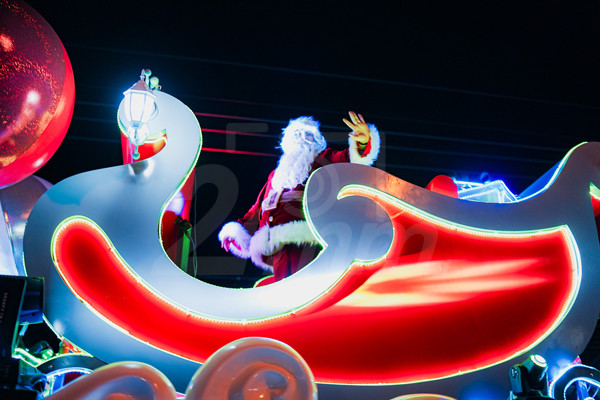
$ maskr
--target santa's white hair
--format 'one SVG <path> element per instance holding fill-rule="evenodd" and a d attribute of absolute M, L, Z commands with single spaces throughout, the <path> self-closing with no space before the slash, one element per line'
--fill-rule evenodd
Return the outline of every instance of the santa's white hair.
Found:
<path fill-rule="evenodd" d="M 290 120 L 288 126 L 283 129 L 282 136 L 280 144 L 283 154 L 280 159 L 272 180 L 272 185 L 275 190 L 287 188 L 292 189 L 298 185 L 305 182 L 311 171 L 311 166 L 316 156 L 325 149 L 327 144 L 325 139 L 319 129 L 320 123 L 310 116 L 304 116 Z M 312 140 L 305 140 L 307 135 L 312 136 Z"/>

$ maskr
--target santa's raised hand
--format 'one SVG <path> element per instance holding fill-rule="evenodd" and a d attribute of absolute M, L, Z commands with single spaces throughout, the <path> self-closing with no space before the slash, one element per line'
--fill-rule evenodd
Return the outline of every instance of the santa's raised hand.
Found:
<path fill-rule="evenodd" d="M 349 134 L 358 142 L 359 146 L 366 146 L 369 141 L 370 137 L 370 130 L 362 115 L 356 113 L 352 111 L 349 111 L 350 121 L 343 117 L 343 122 L 353 131 Z"/>

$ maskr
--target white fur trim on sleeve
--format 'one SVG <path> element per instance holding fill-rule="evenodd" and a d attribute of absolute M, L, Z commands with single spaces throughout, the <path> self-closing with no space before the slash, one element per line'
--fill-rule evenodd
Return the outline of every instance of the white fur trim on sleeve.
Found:
<path fill-rule="evenodd" d="M 299 246 L 308 244 L 317 245 L 318 241 L 310 229 L 307 221 L 294 221 L 280 225 L 272 227 L 264 226 L 257 231 L 251 239 L 249 249 L 250 257 L 255 265 L 268 271 L 272 271 L 272 266 L 264 262 L 263 256 L 268 256 L 273 254 L 280 250 L 284 245 L 291 244 L 295 244 Z"/>
<path fill-rule="evenodd" d="M 310 229 L 309 224 L 305 221 L 293 221 L 288 223 L 271 227 L 269 231 L 269 236 L 267 252 L 265 254 L 269 255 L 274 253 L 285 244 L 294 244 L 300 246 L 310 244 L 318 244 L 318 241 Z"/>
<path fill-rule="evenodd" d="M 348 137 L 349 150 L 349 154 L 350 162 L 365 165 L 373 165 L 377 158 L 380 150 L 380 136 L 378 131 L 376 127 L 372 124 L 368 124 L 370 131 L 370 138 L 371 148 L 369 153 L 363 156 L 359 154 L 358 149 L 357 141 L 351 136 Z"/>
<path fill-rule="evenodd" d="M 250 257 L 250 253 L 249 248 L 250 246 L 251 236 L 245 228 L 244 228 L 239 222 L 233 221 L 225 224 L 220 231 L 218 235 L 218 238 L 221 243 L 227 238 L 234 239 L 237 244 L 242 248 L 239 250 L 234 246 L 230 246 L 230 252 L 236 256 L 241 258 L 246 259 Z"/>
<path fill-rule="evenodd" d="M 260 268 L 267 271 L 273 272 L 273 266 L 264 262 L 263 257 L 267 252 L 268 244 L 269 232 L 269 228 L 267 224 L 256 231 L 252 237 L 250 242 L 249 249 L 250 258 L 255 265 Z"/>

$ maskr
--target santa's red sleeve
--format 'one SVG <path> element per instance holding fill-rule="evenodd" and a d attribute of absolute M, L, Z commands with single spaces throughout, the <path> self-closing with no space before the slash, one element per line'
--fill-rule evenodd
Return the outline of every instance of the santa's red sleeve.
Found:
<path fill-rule="evenodd" d="M 270 183 L 274 170 L 269 176 L 267 182 L 263 187 L 258 196 L 256 201 L 243 217 L 235 221 L 228 222 L 224 225 L 219 233 L 218 238 L 222 244 L 226 238 L 233 239 L 239 248 L 235 246 L 230 246 L 230 252 L 238 257 L 246 259 L 250 257 L 250 241 L 253 234 L 259 229 L 259 219 L 261 211 L 261 204 L 264 198 L 269 191 Z"/>

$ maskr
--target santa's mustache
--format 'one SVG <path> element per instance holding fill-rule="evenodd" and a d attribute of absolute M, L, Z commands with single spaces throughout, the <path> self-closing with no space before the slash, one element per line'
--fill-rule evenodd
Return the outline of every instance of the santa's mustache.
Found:
<path fill-rule="evenodd" d="M 313 155 L 317 152 L 317 147 L 316 143 L 312 142 L 308 142 L 299 138 L 294 141 L 294 146 L 287 146 L 284 148 L 282 148 L 284 154 L 304 154 L 308 153 Z"/>

